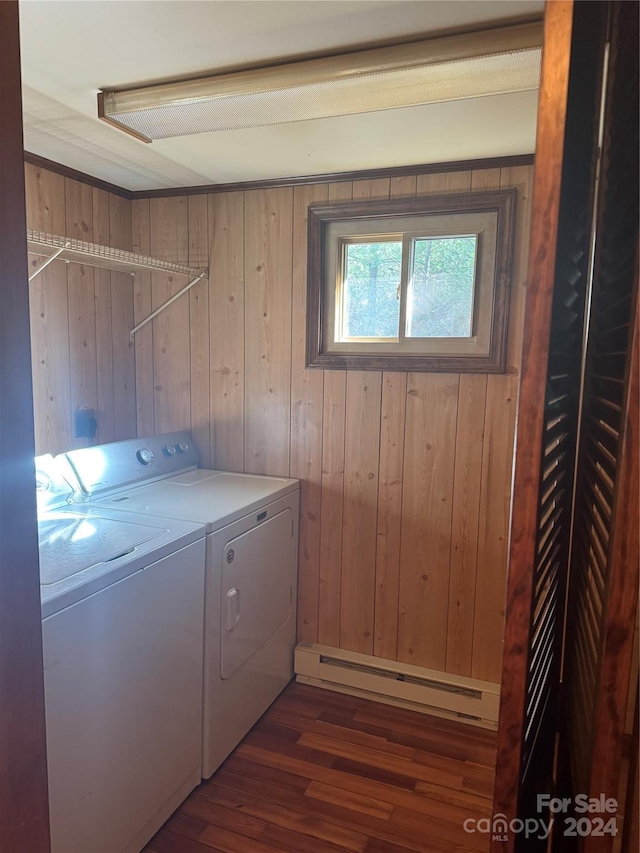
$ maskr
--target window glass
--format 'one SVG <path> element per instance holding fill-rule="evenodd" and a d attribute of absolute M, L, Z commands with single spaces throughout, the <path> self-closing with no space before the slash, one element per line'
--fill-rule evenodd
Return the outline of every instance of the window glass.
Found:
<path fill-rule="evenodd" d="M 469 338 L 473 331 L 473 311 L 477 238 L 473 236 L 456 236 L 454 237 L 420 238 L 413 240 L 412 265 L 406 312 L 406 336 L 417 338 L 443 337 Z"/>
<path fill-rule="evenodd" d="M 402 267 L 402 240 L 375 242 L 371 241 L 345 243 L 344 278 L 342 289 L 342 340 L 357 338 L 398 338 L 400 303 L 400 291 Z"/>

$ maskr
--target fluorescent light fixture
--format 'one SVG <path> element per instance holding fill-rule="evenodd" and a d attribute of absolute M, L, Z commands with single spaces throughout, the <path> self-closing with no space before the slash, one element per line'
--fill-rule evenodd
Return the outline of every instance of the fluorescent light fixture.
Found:
<path fill-rule="evenodd" d="M 98 113 L 100 118 L 145 141 L 214 131 L 263 126 L 524 91 L 537 90 L 539 83 L 543 25 L 534 23 L 434 39 L 245 71 L 120 91 L 106 90 L 98 94 Z"/>

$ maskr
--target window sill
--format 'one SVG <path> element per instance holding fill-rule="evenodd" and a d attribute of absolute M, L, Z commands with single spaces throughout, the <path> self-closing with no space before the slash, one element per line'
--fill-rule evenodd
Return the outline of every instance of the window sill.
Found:
<path fill-rule="evenodd" d="M 374 355 L 331 353 L 319 353 L 307 361 L 307 368 L 329 370 L 364 370 L 398 372 L 463 373 L 477 373 L 496 374 L 505 373 L 505 351 L 486 356 L 457 356 L 411 355 L 404 353 L 393 355 L 386 354 Z"/>

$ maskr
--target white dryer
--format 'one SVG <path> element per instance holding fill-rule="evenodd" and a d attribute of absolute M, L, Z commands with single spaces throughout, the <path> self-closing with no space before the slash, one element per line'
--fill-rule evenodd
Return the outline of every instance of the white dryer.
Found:
<path fill-rule="evenodd" d="M 292 678 L 296 623 L 299 482 L 293 479 L 223 472 L 198 468 L 198 455 L 188 433 L 174 433 L 108 445 L 110 465 L 105 466 L 103 450 L 98 446 L 70 452 L 65 456 L 81 486 L 83 498 L 96 506 L 205 524 L 206 534 L 204 684 L 202 777 L 209 778 Z"/>
<path fill-rule="evenodd" d="M 201 745 L 204 560 L 205 545 L 203 525 L 67 504 L 73 490 L 61 476 L 53 459 L 49 456 L 36 458 L 48 773 L 52 853 L 138 853 L 201 779 Z"/>

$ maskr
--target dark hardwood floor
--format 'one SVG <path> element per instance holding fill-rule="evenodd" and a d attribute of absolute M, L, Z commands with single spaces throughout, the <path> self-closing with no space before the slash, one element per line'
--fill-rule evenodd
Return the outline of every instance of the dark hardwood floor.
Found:
<path fill-rule="evenodd" d="M 464 831 L 464 820 L 491 816 L 496 737 L 494 732 L 292 682 L 212 778 L 200 785 L 149 843 L 145 853 L 342 853 L 349 850 L 358 853 L 476 853 L 489 850 L 489 835 Z"/>

